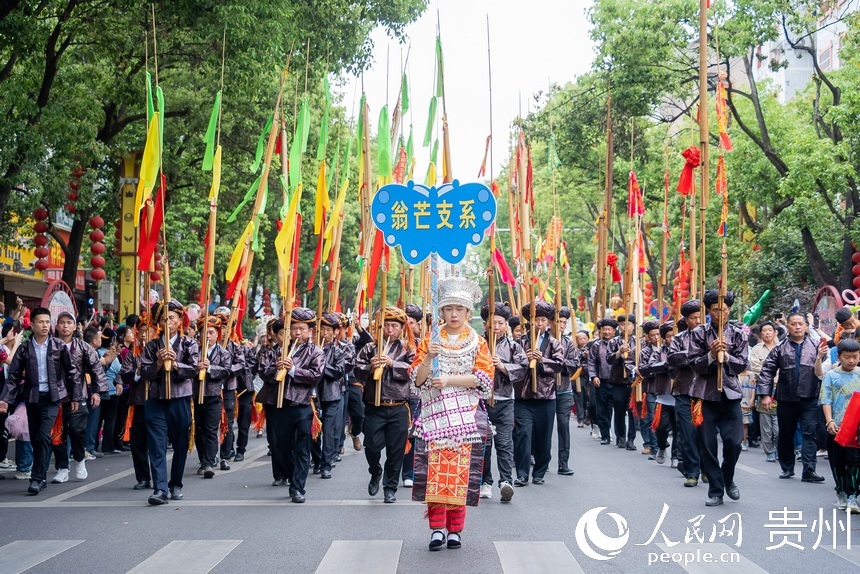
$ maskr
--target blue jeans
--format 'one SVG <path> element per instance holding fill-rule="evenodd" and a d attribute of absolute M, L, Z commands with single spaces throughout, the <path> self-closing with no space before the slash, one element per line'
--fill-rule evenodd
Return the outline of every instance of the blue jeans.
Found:
<path fill-rule="evenodd" d="M 15 443 L 16 447 L 15 454 L 17 469 L 20 472 L 30 472 L 33 462 L 33 451 L 31 443 L 30 441 L 16 440 Z"/>
<path fill-rule="evenodd" d="M 96 450 L 98 428 L 100 420 L 101 404 L 95 408 L 90 407 L 86 427 L 86 449 L 88 452 L 92 452 Z"/>

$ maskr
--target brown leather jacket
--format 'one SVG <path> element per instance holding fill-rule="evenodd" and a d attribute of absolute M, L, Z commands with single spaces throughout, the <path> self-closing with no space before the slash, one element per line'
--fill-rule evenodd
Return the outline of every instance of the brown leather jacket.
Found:
<path fill-rule="evenodd" d="M 197 379 L 199 356 L 199 350 L 197 342 L 187 337 L 175 335 L 173 340 L 172 347 L 176 355 L 170 379 L 171 399 L 187 397 L 192 395 L 193 384 Z M 141 378 L 150 382 L 149 397 L 159 399 L 165 398 L 164 388 L 165 390 L 164 370 L 158 366 L 157 352 L 164 347 L 164 337 L 160 336 L 145 345 L 141 361 Z"/>
<path fill-rule="evenodd" d="M 208 351 L 208 357 L 210 365 L 206 373 L 204 384 L 204 397 L 208 397 L 221 396 L 222 389 L 226 388 L 226 384 L 230 375 L 232 363 L 232 356 L 230 352 L 224 349 L 219 343 L 210 347 Z M 193 387 L 193 394 L 196 400 L 199 395 L 200 382 L 198 369 L 197 375 L 194 380 Z"/>
<path fill-rule="evenodd" d="M 39 403 L 39 388 L 37 355 L 32 338 L 27 343 L 19 346 L 14 355 L 11 363 L 6 370 L 6 380 L 5 385 L 0 393 L 0 399 L 4 402 L 13 403 L 21 397 L 26 403 Z M 73 388 L 78 380 L 78 375 L 65 344 L 58 338 L 49 336 L 47 353 L 46 355 L 49 393 L 53 402 L 63 401 L 67 403 L 69 396 L 68 389 Z"/>
<path fill-rule="evenodd" d="M 292 404 L 310 405 L 313 390 L 322 378 L 325 360 L 322 349 L 312 343 L 308 342 L 296 347 L 293 352 L 292 358 L 295 370 L 292 376 L 288 374 L 284 381 L 284 392 L 283 397 L 285 405 Z M 276 378 L 278 370 L 277 363 L 281 356 L 281 345 L 274 345 L 270 347 L 261 349 L 258 359 L 258 373 L 264 384 L 257 396 L 257 402 L 270 405 L 276 405 L 279 384 Z"/>
<path fill-rule="evenodd" d="M 411 382 L 408 370 L 414 360 L 415 352 L 407 348 L 402 340 L 396 340 L 390 344 L 388 355 L 392 360 L 392 368 L 385 367 L 382 376 L 382 382 L 381 399 L 402 402 L 408 401 Z M 374 403 L 377 382 L 373 378 L 374 370 L 371 366 L 371 360 L 376 354 L 376 342 L 363 345 L 356 358 L 354 370 L 354 377 L 364 385 L 363 399 L 367 403 Z"/>
<path fill-rule="evenodd" d="M 564 367 L 564 353 L 561 343 L 547 332 L 540 346 L 540 348 L 544 359 L 536 364 L 537 376 L 537 393 L 532 392 L 532 375 L 531 370 L 527 368 L 525 376 L 521 381 L 514 383 L 516 399 L 534 399 L 551 400 L 556 398 L 557 389 L 556 374 L 561 373 Z M 525 350 L 531 349 L 530 334 L 526 333 L 518 341 Z"/>

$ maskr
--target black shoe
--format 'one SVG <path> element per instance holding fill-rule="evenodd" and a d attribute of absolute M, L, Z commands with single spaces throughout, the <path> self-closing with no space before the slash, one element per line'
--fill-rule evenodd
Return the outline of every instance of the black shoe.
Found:
<path fill-rule="evenodd" d="M 561 467 L 563 468 L 559 468 L 558 473 L 559 475 L 563 475 L 567 476 L 574 475 L 574 471 L 571 469 L 567 467 Z"/>
<path fill-rule="evenodd" d="M 267 451 L 266 456 L 267 456 L 271 457 L 272 455 L 271 449 L 270 447 Z"/>
<path fill-rule="evenodd" d="M 272 486 L 281 487 L 286 486 L 287 482 L 286 479 L 275 479 L 272 484 Z"/>
<path fill-rule="evenodd" d="M 706 501 L 705 505 L 711 507 L 716 506 L 723 505 L 723 498 L 718 496 L 713 496 L 715 497 L 711 497 Z"/>
<path fill-rule="evenodd" d="M 815 473 L 815 471 L 809 471 L 807 472 L 803 472 L 802 477 L 802 482 L 821 482 L 826 481 L 824 477 Z"/>
<path fill-rule="evenodd" d="M 628 440 L 626 444 L 626 450 L 633 451 L 637 450 L 636 449 L 634 442 L 635 441 L 629 440 Z"/>
<path fill-rule="evenodd" d="M 384 502 L 387 503 L 392 503 L 396 502 L 396 500 L 395 491 L 393 490 L 388 489 L 384 489 Z"/>
<path fill-rule="evenodd" d="M 121 447 L 121 451 L 124 452 L 130 452 L 131 450 L 132 449 L 128 446 L 124 445 Z"/>
<path fill-rule="evenodd" d="M 184 497 L 181 487 L 174 487 L 170 489 L 170 498 L 174 500 L 182 500 Z"/>
<path fill-rule="evenodd" d="M 39 481 L 35 480 L 31 480 L 28 489 L 28 493 L 32 495 L 37 495 L 43 490 L 47 487 L 47 483 L 45 480 Z"/>
<path fill-rule="evenodd" d="M 305 501 L 305 497 L 301 494 L 297 492 L 294 492 L 291 496 L 291 501 L 294 503 L 304 503 Z"/>
<path fill-rule="evenodd" d="M 611 441 L 609 440 L 611 439 L 601 439 L 600 441 L 600 445 L 609 445 Z"/>
<path fill-rule="evenodd" d="M 545 479 L 542 477 L 533 477 L 532 482 L 532 483 L 537 485 L 541 485 L 545 483 Z"/>
<path fill-rule="evenodd" d="M 779 476 L 780 479 L 789 479 L 795 476 L 793 475 L 795 474 L 793 470 L 784 470 Z"/>
<path fill-rule="evenodd" d="M 514 486 L 519 487 L 523 487 L 528 486 L 528 479 L 526 478 L 518 478 L 514 480 Z"/>
<path fill-rule="evenodd" d="M 342 456 L 339 454 L 335 456 L 335 462 L 341 462 L 342 460 Z"/>
<path fill-rule="evenodd" d="M 136 490 L 146 490 L 151 488 L 151 482 L 149 481 L 141 481 L 134 485 L 133 489 Z"/>
<path fill-rule="evenodd" d="M 156 490 L 148 499 L 148 503 L 151 505 L 162 505 L 167 503 L 168 499 L 167 495 L 164 491 L 160 490 Z"/>
<path fill-rule="evenodd" d="M 379 476 L 372 476 L 368 484 L 368 494 L 371 496 L 376 496 L 379 491 L 379 484 L 381 477 Z"/>
<path fill-rule="evenodd" d="M 706 484 L 709 482 L 707 475 L 703 472 L 701 474 L 701 481 Z"/>
<path fill-rule="evenodd" d="M 619 448 L 625 448 L 626 444 L 625 441 L 620 440 L 622 439 L 616 439 L 616 446 Z"/>
<path fill-rule="evenodd" d="M 726 492 L 730 499 L 735 500 L 739 500 L 740 496 L 739 488 L 733 483 L 727 487 Z"/>
<path fill-rule="evenodd" d="M 459 533 L 449 533 L 447 541 L 447 548 L 452 549 L 459 549 L 462 545 Z"/>
<path fill-rule="evenodd" d="M 321 478 L 324 479 L 331 479 L 332 475 L 330 470 L 322 470 L 321 473 Z"/>
<path fill-rule="evenodd" d="M 676 467 L 679 472 L 683 475 L 685 475 L 684 468 L 684 462 L 681 460 L 679 460 Z"/>
<path fill-rule="evenodd" d="M 220 465 L 220 470 L 223 471 L 227 471 L 231 470 L 231 468 L 227 460 L 225 459 L 226 460 L 221 460 Z"/>
<path fill-rule="evenodd" d="M 321 468 L 318 466 L 314 466 L 312 472 L 315 476 L 316 475 L 321 473 Z"/>
<path fill-rule="evenodd" d="M 244 453 L 237 453 L 234 458 L 233 457 L 234 462 L 242 462 L 244 459 Z"/>
<path fill-rule="evenodd" d="M 200 464 L 196 472 L 197 475 L 202 476 L 204 473 L 205 465 L 201 464 Z"/>
<path fill-rule="evenodd" d="M 215 476 L 215 472 L 212 466 L 208 465 L 206 465 L 203 470 L 203 477 L 206 479 L 210 479 L 214 477 Z"/>
<path fill-rule="evenodd" d="M 442 549 L 445 545 L 445 535 L 442 531 L 438 530 L 434 530 L 431 536 L 431 540 L 429 544 L 429 551 L 437 551 Z"/>
<path fill-rule="evenodd" d="M 749 448 L 759 448 L 760 446 L 760 442 L 756 440 L 749 440 L 748 444 Z"/>

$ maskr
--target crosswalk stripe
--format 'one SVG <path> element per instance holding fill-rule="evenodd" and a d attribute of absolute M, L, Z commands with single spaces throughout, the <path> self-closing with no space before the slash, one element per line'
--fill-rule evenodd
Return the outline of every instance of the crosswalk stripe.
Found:
<path fill-rule="evenodd" d="M 768 574 L 768 572 L 747 558 L 736 549 L 722 543 L 680 544 L 670 547 L 665 544 L 661 543 L 656 545 L 665 553 L 669 555 L 669 560 L 665 562 L 661 560 L 656 563 L 663 563 L 672 562 L 683 568 L 688 574 L 721 574 L 729 570 L 738 574 Z M 673 556 L 677 556 L 680 560 L 675 560 Z M 710 558 L 705 557 L 710 554 Z"/>
<path fill-rule="evenodd" d="M 561 572 L 575 574 L 580 574 L 584 572 L 566 545 L 562 542 L 496 541 L 494 543 L 501 565 L 504 574 L 547 574 Z"/>
<path fill-rule="evenodd" d="M 852 545 L 852 549 L 849 550 L 847 547 L 843 547 L 837 546 L 835 549 L 830 546 L 823 546 L 825 549 L 838 556 L 860 567 L 860 548 Z"/>
<path fill-rule="evenodd" d="M 740 463 L 736 463 L 736 468 L 744 471 L 750 474 L 757 475 L 767 475 L 767 473 L 763 471 L 754 468 Z"/>
<path fill-rule="evenodd" d="M 167 572 L 181 572 L 185 574 L 207 574 L 241 543 L 241 540 L 174 540 L 128 572 L 128 574 L 163 574 Z"/>
<path fill-rule="evenodd" d="M 334 540 L 316 570 L 316 574 L 340 574 L 344 572 L 349 572 L 357 574 L 396 574 L 402 545 L 402 540 Z"/>
<path fill-rule="evenodd" d="M 0 574 L 18 574 L 46 561 L 67 550 L 84 542 L 84 540 L 19 540 L 0 547 Z"/>

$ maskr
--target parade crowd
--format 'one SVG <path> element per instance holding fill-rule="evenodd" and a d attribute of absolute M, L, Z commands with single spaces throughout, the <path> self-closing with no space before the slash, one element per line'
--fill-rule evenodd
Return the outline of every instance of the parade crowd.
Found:
<path fill-rule="evenodd" d="M 460 547 L 466 507 L 496 496 L 510 504 L 517 488 L 545 484 L 552 461 L 559 476 L 573 476 L 576 458 L 571 449 L 571 425 L 591 429 L 591 438 L 678 469 L 684 488 L 707 482 L 706 506 L 741 497 L 734 470 L 741 451 L 760 451 L 780 479 L 793 479 L 798 461 L 802 482 L 824 482 L 817 462 L 828 459 L 839 509 L 860 514 L 860 449 L 835 441 L 844 421 L 852 420 L 855 447 L 858 415 L 848 408 L 853 393 L 860 390 L 860 321 L 848 307 L 835 313 L 839 327 L 832 338 L 811 326 L 812 316 L 792 313 L 748 327 L 729 318 L 734 295 L 710 291 L 681 305 L 678 322 L 647 320 L 637 328 L 634 316 L 618 310 L 583 328 L 567 308 L 544 301 L 530 302 L 518 311 L 503 301 L 481 307 L 483 334 L 470 327 L 473 309 L 486 300 L 476 283 L 455 277 L 439 281 L 439 338 L 430 339 L 434 321 L 419 306 L 385 307 L 370 326 L 357 317 L 296 306 L 280 318 L 265 317 L 251 340 L 230 329 L 230 310 L 222 306 L 191 321 L 179 300 L 161 301 L 115 325 L 112 320 L 78 321 L 71 313 L 32 309 L 27 317 L 7 317 L 0 340 L 3 383 L 0 393 L 0 470 L 25 482 L 30 495 L 37 496 L 51 483 L 87 480 L 87 461 L 130 451 L 134 467 L 134 491 L 148 491 L 148 504 L 161 505 L 184 497 L 186 457 L 196 449 L 197 476 L 210 480 L 243 460 L 253 433 L 267 439 L 274 487 L 285 487 L 293 503 L 304 503 L 310 476 L 332 479 L 346 447 L 364 452 L 368 467 L 367 494 L 393 504 L 401 487 L 411 489 L 411 499 L 425 502 L 431 531 L 430 550 Z M 14 461 L 6 457 L 14 437 Z M 557 433 L 557 452 L 552 452 L 553 432 Z"/>

